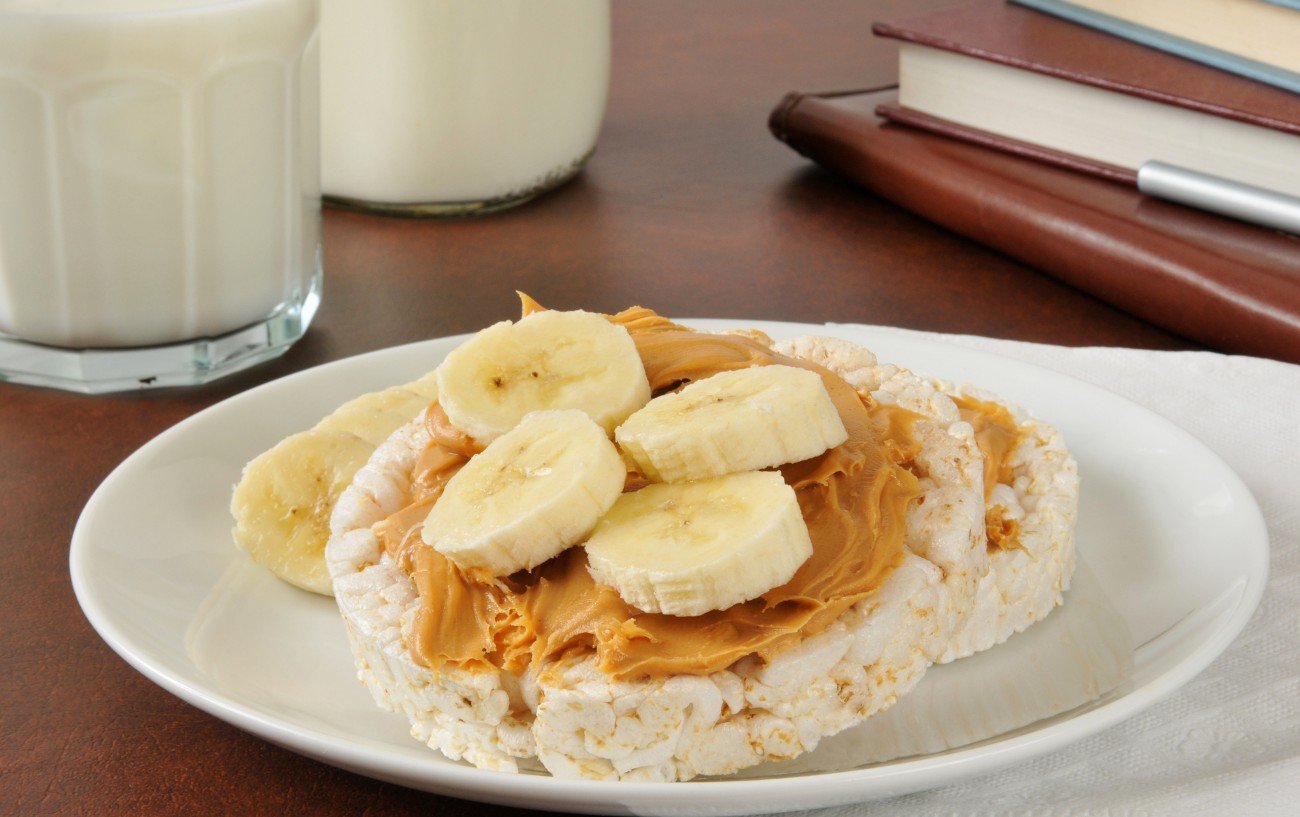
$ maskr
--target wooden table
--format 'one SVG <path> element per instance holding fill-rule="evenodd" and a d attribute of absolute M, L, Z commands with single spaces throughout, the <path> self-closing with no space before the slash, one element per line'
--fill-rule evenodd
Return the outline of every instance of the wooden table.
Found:
<path fill-rule="evenodd" d="M 515 288 L 555 307 L 613 311 L 638 302 L 670 315 L 877 323 L 1074 345 L 1101 344 L 1171 349 L 1192 346 L 1007 259 L 930 225 L 809 165 L 767 134 L 765 116 L 785 91 L 869 87 L 892 80 L 894 49 L 870 36 L 871 21 L 939 2 L 716 0 L 708 2 L 615 3 L 614 72 L 608 115 L 595 157 L 580 179 L 525 207 L 478 220 L 412 221 L 327 211 L 324 224 L 326 287 L 323 306 L 308 336 L 280 360 L 208 387 L 92 398 L 0 383 L 0 542 L 5 564 L 0 590 L 0 814 L 386 814 L 418 810 L 436 814 L 519 813 L 422 794 L 340 771 L 262 742 L 179 701 L 131 670 L 98 639 L 76 605 L 68 578 L 67 545 L 78 513 L 95 487 L 130 452 L 187 415 L 258 384 L 310 366 L 386 346 L 472 330 L 516 314 Z"/>

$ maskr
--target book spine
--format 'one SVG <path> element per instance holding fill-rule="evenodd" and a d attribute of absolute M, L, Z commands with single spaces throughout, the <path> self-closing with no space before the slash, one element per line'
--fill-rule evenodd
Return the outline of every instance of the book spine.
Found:
<path fill-rule="evenodd" d="M 1149 47 L 1295 93 L 1300 93 L 1300 74 L 1211 47 L 1072 4 L 1063 0 L 1012 0 L 1012 2 Z M 1277 4 L 1300 9 L 1300 0 L 1279 1 Z"/>

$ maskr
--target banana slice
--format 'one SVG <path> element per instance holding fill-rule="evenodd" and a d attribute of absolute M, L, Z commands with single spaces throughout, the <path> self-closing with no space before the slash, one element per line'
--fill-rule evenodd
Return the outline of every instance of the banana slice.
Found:
<path fill-rule="evenodd" d="M 626 602 L 644 611 L 691 617 L 746 601 L 788 581 L 812 552 L 811 540 L 793 491 L 776 472 L 750 472 L 687 483 L 655 484 L 621 496 L 599 523 L 585 546 L 591 574 L 596 581 L 614 587 Z"/>
<path fill-rule="evenodd" d="M 486 569 L 498 577 L 536 566 L 582 540 L 620 495 L 626 476 L 624 462 L 602 428 L 581 411 L 572 409 L 530 413 L 466 464 L 450 481 L 426 518 L 422 531 L 423 541 L 462 567 Z"/>
<path fill-rule="evenodd" d="M 437 400 L 438 396 L 437 385 L 437 373 L 436 369 L 418 379 L 402 385 L 401 388 L 407 389 L 423 396 L 428 403 Z"/>
<path fill-rule="evenodd" d="M 549 311 L 530 314 L 515 323 L 504 321 L 484 329 L 451 353 L 437 370 L 439 400 L 452 424 L 484 446 L 510 430 L 529 412 L 550 409 L 581 409 L 611 435 L 615 427 L 650 399 L 650 389 L 642 363 L 629 333 L 600 315 L 582 311 Z"/>
<path fill-rule="evenodd" d="M 342 405 L 317 424 L 316 429 L 350 432 L 361 438 L 375 447 L 382 443 L 398 428 L 411 420 L 423 410 L 431 400 L 425 396 L 405 387 L 393 387 L 383 391 L 362 395 Z"/>
<path fill-rule="evenodd" d="M 323 554 L 328 537 L 328 520 L 339 495 L 375 449 L 397 429 L 412 419 L 430 402 L 431 397 L 404 387 L 396 387 L 360 396 L 335 410 L 312 430 L 289 437 L 248 463 L 232 496 L 231 511 L 235 519 L 234 539 L 237 545 L 279 577 L 302 588 L 326 595 L 333 595 Z M 412 384 L 427 388 L 432 374 Z"/>
<path fill-rule="evenodd" d="M 292 435 L 247 464 L 231 498 L 231 512 L 235 519 L 234 542 L 257 562 L 293 585 L 324 595 L 333 595 L 323 551 L 329 537 L 329 517 L 337 498 L 368 459 L 374 447 L 356 435 L 339 430 L 315 429 Z"/>
<path fill-rule="evenodd" d="M 688 385 L 677 393 L 659 396 L 631 416 L 616 430 L 615 439 L 625 454 L 633 460 L 642 474 L 655 481 L 676 482 L 772 467 L 811 458 L 847 440 L 847 431 L 819 375 L 809 370 L 779 364 L 720 373 Z"/>

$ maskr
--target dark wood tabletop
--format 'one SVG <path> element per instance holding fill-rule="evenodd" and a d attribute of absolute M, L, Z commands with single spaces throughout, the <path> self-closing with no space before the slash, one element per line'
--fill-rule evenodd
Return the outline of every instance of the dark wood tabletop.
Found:
<path fill-rule="evenodd" d="M 768 135 L 765 117 L 785 92 L 874 87 L 889 82 L 896 71 L 893 47 L 870 36 L 872 20 L 946 2 L 715 0 L 615 4 L 613 77 L 607 117 L 596 154 L 584 174 L 564 187 L 519 209 L 477 219 L 441 221 L 395 219 L 328 210 L 324 218 L 324 303 L 308 335 L 281 359 L 206 387 L 89 397 L 0 383 L 0 546 L 4 555 L 0 602 L 0 814 L 492 814 L 523 813 L 411 791 L 332 768 L 261 741 L 176 699 L 132 670 L 97 637 L 76 604 L 67 572 L 68 544 L 77 516 L 96 485 L 127 455 L 175 422 L 250 387 L 314 365 L 397 344 L 469 331 L 516 314 L 516 288 L 553 307 L 613 311 L 639 302 L 672 316 L 863 322 L 1073 345 L 1117 345 L 1164 349 L 1195 347 L 1010 260 L 935 227 L 812 166 Z"/>

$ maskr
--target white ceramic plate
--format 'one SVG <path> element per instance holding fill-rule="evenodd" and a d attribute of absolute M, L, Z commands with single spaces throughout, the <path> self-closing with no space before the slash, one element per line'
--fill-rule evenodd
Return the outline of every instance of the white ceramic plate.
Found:
<path fill-rule="evenodd" d="M 124 461 L 91 497 L 75 530 L 69 559 L 74 588 L 87 617 L 110 646 L 147 677 L 195 706 L 267 740 L 339 767 L 424 790 L 507 805 L 578 812 L 681 815 L 761 813 L 837 805 L 938 786 L 1041 755 L 1126 719 L 1182 686 L 1222 651 L 1243 627 L 1260 599 L 1267 573 L 1267 537 L 1258 506 L 1236 475 L 1202 444 L 1163 418 L 1100 388 L 1010 359 L 860 327 L 693 320 L 705 330 L 756 325 L 776 338 L 809 333 L 837 335 L 874 349 L 883 360 L 995 391 L 1058 426 L 1078 459 L 1083 485 L 1077 542 L 1079 550 L 1131 631 L 1136 648 L 1129 681 L 1090 704 L 964 748 L 843 771 L 752 779 L 660 784 L 575 781 L 483 771 L 445 760 L 409 737 L 404 717 L 379 710 L 356 679 L 334 602 L 295 590 L 254 566 L 230 544 L 228 497 L 244 463 L 288 434 L 310 426 L 342 402 L 358 394 L 415 378 L 433 368 L 462 338 L 433 340 L 338 361 L 261 386 L 199 413 L 165 432 Z"/>

